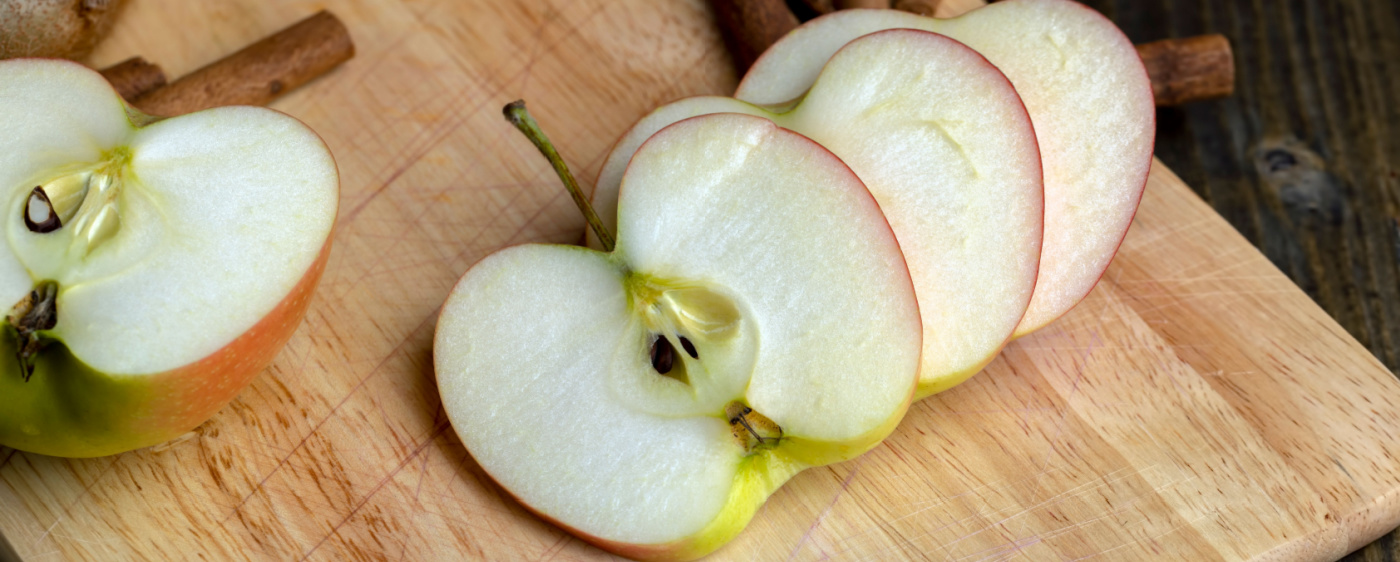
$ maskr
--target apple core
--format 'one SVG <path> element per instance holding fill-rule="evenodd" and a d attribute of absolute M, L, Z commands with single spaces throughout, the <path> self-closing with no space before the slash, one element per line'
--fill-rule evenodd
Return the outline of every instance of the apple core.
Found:
<path fill-rule="evenodd" d="M 728 114 L 685 120 L 659 132 L 638 149 L 620 189 L 615 244 L 608 253 L 570 246 L 530 244 L 501 249 L 471 266 L 441 308 L 434 341 L 434 367 L 444 408 L 462 442 L 485 471 L 530 510 L 599 546 L 638 559 L 691 559 L 710 552 L 737 534 L 771 493 L 802 469 L 852 458 L 874 446 L 896 426 L 913 397 L 922 338 L 918 309 L 904 256 L 875 200 L 846 165 L 815 142 L 757 117 Z M 546 148 L 540 148 L 558 169 L 563 167 Z M 520 114 L 511 122 L 531 124 Z"/>
<path fill-rule="evenodd" d="M 298 325 L 325 264 L 338 205 L 338 174 L 328 149 L 315 133 L 293 118 L 261 107 L 223 107 L 166 119 L 149 117 L 129 108 L 101 75 L 74 62 L 23 59 L 0 62 L 0 120 L 7 124 L 0 151 L 0 307 L 6 307 L 6 328 L 0 336 L 0 445 L 35 453 L 71 457 L 104 456 L 163 442 L 187 432 L 210 418 L 270 362 Z"/>
<path fill-rule="evenodd" d="M 39 234 L 46 234 L 71 226 L 65 231 L 68 253 L 80 259 L 88 255 L 99 245 L 114 236 L 121 224 L 119 197 L 123 184 L 121 178 L 131 159 L 131 150 L 124 146 L 110 151 L 102 162 L 76 171 L 66 172 L 34 188 L 30 193 L 24 206 L 24 222 L 30 231 Z"/>
<path fill-rule="evenodd" d="M 882 31 L 840 44 L 805 95 L 779 113 L 735 99 L 707 96 L 688 98 L 663 106 L 637 123 L 615 146 L 600 173 L 593 200 L 605 225 L 612 224 L 625 170 L 640 146 L 665 126 L 700 115 L 734 112 L 762 117 L 816 141 L 842 159 L 869 188 L 899 240 L 916 288 L 925 335 L 919 395 L 932 394 L 962 382 L 989 362 L 1009 339 L 1032 300 L 1040 259 L 1044 205 L 1041 160 L 1031 120 L 1010 81 L 982 56 L 951 39 L 923 31 L 898 29 Z"/>

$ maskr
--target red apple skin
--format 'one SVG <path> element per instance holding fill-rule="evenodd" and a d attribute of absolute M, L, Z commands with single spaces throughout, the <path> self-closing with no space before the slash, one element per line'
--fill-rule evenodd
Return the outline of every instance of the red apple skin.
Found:
<path fill-rule="evenodd" d="M 571 526 L 535 508 L 513 493 L 483 467 L 481 468 L 501 493 L 541 520 L 558 528 L 595 547 L 628 559 L 651 562 L 684 562 L 700 559 L 713 553 L 726 545 L 744 529 L 771 495 L 808 466 L 799 461 L 792 461 L 793 472 L 764 474 L 753 480 L 764 484 L 764 488 L 745 494 L 741 482 L 735 481 L 736 489 L 731 489 L 726 510 L 699 533 L 683 539 L 665 543 L 643 544 L 621 542 L 598 537 Z M 880 444 L 891 434 L 915 400 L 915 384 L 899 409 L 899 414 L 891 418 L 885 426 L 875 429 L 873 435 L 878 436 L 868 446 L 848 451 L 848 455 L 853 458 Z"/>
<path fill-rule="evenodd" d="M 1103 267 L 1093 277 L 1093 282 L 1074 298 L 1070 307 L 1048 316 L 1039 322 L 1027 323 L 1025 318 L 1011 338 L 1018 339 L 1047 326 L 1065 315 L 1088 296 L 1106 273 L 1108 266 L 1121 248 L 1140 208 L 1141 200 L 1146 188 L 1155 157 L 1156 111 L 1149 112 L 1148 129 L 1154 132 L 1148 136 L 1147 162 L 1142 167 L 1133 183 L 1136 187 L 1132 192 L 1131 208 L 1122 227 L 1122 232 L 1118 234 L 1117 241 L 1113 246 Z M 1090 18 L 1097 19 L 1116 29 L 1118 28 L 1108 17 L 1093 9 L 1076 2 L 1066 4 L 1082 11 Z M 1135 91 L 1137 95 L 1146 100 L 1138 102 L 1151 107 L 1156 107 L 1152 91 L 1149 87 Z M 1150 84 L 1150 78 L 1144 65 L 1138 59 L 1136 67 L 1144 78 L 1144 83 Z M 1119 38 L 1132 49 L 1131 41 L 1124 34 Z"/>
<path fill-rule="evenodd" d="M 177 428 L 177 434 L 194 428 L 220 410 L 270 364 L 300 325 L 324 270 L 330 253 L 331 242 L 329 236 L 320 253 L 291 292 L 257 324 L 228 345 L 206 358 L 182 368 L 157 375 L 152 382 L 152 397 L 164 396 L 165 402 L 155 402 L 161 415 L 150 418 L 150 430 L 158 431 L 162 428 Z"/>
<path fill-rule="evenodd" d="M 0 445 L 38 454 L 78 458 L 105 456 L 162 443 L 194 429 L 224 407 L 269 364 L 291 337 L 303 318 L 328 260 L 332 241 L 328 236 L 318 256 L 295 287 L 260 321 L 229 344 L 198 361 L 170 371 L 144 375 L 108 375 L 83 364 L 60 342 L 52 342 L 40 353 L 31 381 L 23 382 L 14 359 L 14 335 L 0 333 L 0 393 L 6 406 L 0 408 Z"/>
<path fill-rule="evenodd" d="M 1136 187 L 1130 192 L 1132 199 L 1131 207 L 1122 224 L 1121 232 L 1116 233 L 1117 241 L 1107 253 L 1102 267 L 1084 276 L 1085 280 L 1092 276 L 1092 282 L 1084 286 L 1069 301 L 1069 306 L 1059 309 L 1053 309 L 1048 313 L 1039 313 L 1035 306 L 1036 300 L 1032 294 L 1032 305 L 1008 341 L 1018 339 L 1044 328 L 1065 315 L 1076 305 L 1088 296 L 1106 273 L 1108 266 L 1119 250 L 1135 217 L 1150 174 L 1155 146 L 1156 111 L 1149 112 L 1148 129 L 1155 133 L 1148 135 L 1148 148 L 1131 185 Z M 1101 13 L 1078 2 L 1063 0 L 1057 0 L 1059 4 L 1080 12 L 1090 19 L 1096 19 L 1110 27 L 1118 29 L 1112 21 Z M 745 83 L 765 66 L 765 62 L 776 49 L 768 49 L 760 56 L 741 79 L 735 95 L 741 95 L 745 89 Z M 831 19 L 850 17 L 855 10 L 829 13 L 804 23 L 801 29 L 813 27 Z M 1138 103 L 1150 107 L 1155 107 L 1151 87 L 1136 89 L 1135 95 L 1139 96 Z M 801 99 L 800 95 L 796 100 L 760 106 L 775 112 L 784 112 Z M 934 18 L 930 16 L 909 16 L 929 19 L 950 20 L 975 17 L 977 12 L 989 6 L 984 6 L 949 18 Z M 1140 72 L 1143 77 L 1142 84 L 1151 86 L 1146 69 L 1138 58 L 1135 70 Z M 1124 49 L 1132 49 L 1132 43 L 1120 30 L 1119 41 Z M 920 396 L 935 394 L 956 385 L 950 385 L 942 388 L 931 387 Z M 1009 0 L 995 5 L 1004 7 L 1019 2 L 1015 0 Z M 790 40 L 795 31 L 782 40 Z M 1045 278 L 1037 278 L 1038 285 Z M 1043 255 L 1041 269 L 1045 268 Z M 780 59 L 773 58 L 769 65 Z M 627 136 L 625 132 L 619 142 Z M 1045 150 L 1043 143 L 1040 149 Z"/>
<path fill-rule="evenodd" d="M 683 562 L 701 558 L 714 550 L 714 546 L 703 548 L 694 537 L 664 544 L 636 544 L 613 541 L 594 536 L 567 525 L 534 509 L 511 494 L 517 502 L 539 518 L 596 547 L 629 559 L 652 562 Z"/>
<path fill-rule="evenodd" d="M 699 559 L 711 554 L 728 543 L 741 532 L 770 495 L 784 484 L 793 475 L 779 475 L 777 480 L 770 482 L 772 489 L 764 490 L 760 495 L 741 499 L 734 496 L 737 490 L 731 490 L 730 508 L 740 502 L 745 504 L 732 514 L 722 514 L 701 532 L 686 538 L 666 543 L 646 544 L 627 543 L 597 537 L 566 524 L 536 509 L 513 494 L 492 477 L 498 488 L 528 511 L 548 523 L 600 549 L 629 559 L 650 562 L 684 562 Z M 883 429 L 886 435 L 897 425 L 893 423 Z M 905 404 L 905 409 L 912 403 L 912 392 Z M 903 411 L 895 420 L 903 419 Z"/>

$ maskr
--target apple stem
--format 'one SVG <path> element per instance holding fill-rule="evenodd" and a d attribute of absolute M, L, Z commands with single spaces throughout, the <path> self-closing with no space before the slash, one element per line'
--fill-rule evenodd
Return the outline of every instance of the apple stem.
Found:
<path fill-rule="evenodd" d="M 745 417 L 741 416 L 734 419 L 739 423 L 761 444 L 765 442 L 767 438 L 759 434 L 752 426 Z"/>
<path fill-rule="evenodd" d="M 517 100 L 505 106 L 503 112 L 506 118 L 529 139 L 551 164 L 568 191 L 590 227 L 598 238 L 605 251 L 611 252 L 615 246 L 615 238 L 603 223 L 587 199 L 562 158 L 528 111 L 523 100 Z"/>
<path fill-rule="evenodd" d="M 731 426 L 736 423 L 742 426 L 757 442 L 755 446 L 763 446 L 771 442 L 777 444 L 782 438 L 782 429 L 764 416 L 754 411 L 749 407 L 739 402 L 735 401 L 726 406 L 725 412 Z M 756 429 L 749 419 L 751 414 L 764 425 L 769 426 L 779 434 L 776 436 L 766 437 Z M 746 443 L 745 449 L 751 449 Z"/>
<path fill-rule="evenodd" d="M 56 299 L 58 287 L 55 281 L 42 281 L 14 307 L 6 320 L 16 331 L 17 339 L 16 354 L 24 381 L 28 382 L 34 371 L 34 358 L 43 345 L 39 331 L 51 329 L 56 325 L 57 319 Z"/>

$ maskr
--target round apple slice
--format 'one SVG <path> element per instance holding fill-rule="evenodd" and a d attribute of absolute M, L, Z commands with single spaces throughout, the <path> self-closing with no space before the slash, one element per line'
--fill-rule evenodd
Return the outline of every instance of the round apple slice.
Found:
<path fill-rule="evenodd" d="M 8 125 L 0 150 L 0 223 L 6 242 L 0 249 L 0 302 L 5 303 L 7 329 L 0 342 L 0 445 L 44 454 L 81 457 L 111 454 L 165 441 L 197 426 L 234 397 L 276 354 L 298 324 L 325 263 L 338 202 L 338 181 L 334 163 L 322 140 L 296 120 L 270 110 L 246 107 L 224 108 L 158 121 L 130 113 L 104 78 L 74 63 L 18 59 L 0 63 L 0 120 Z"/>
<path fill-rule="evenodd" d="M 937 19 L 891 10 L 845 10 L 814 19 L 778 41 L 751 67 L 734 97 L 759 105 L 784 105 L 800 98 L 817 80 L 828 60 L 853 39 L 878 31 L 901 28 L 942 33 L 978 51 L 1005 73 L 1020 94 L 1034 124 L 1044 163 L 1045 203 L 1044 245 L 1037 284 L 1030 306 L 1016 330 L 1017 338 L 1045 326 L 1070 310 L 1090 292 L 1113 258 L 1134 216 L 1151 165 L 1155 123 L 1155 108 L 1150 82 L 1133 45 L 1111 21 L 1091 9 L 1070 0 L 1009 0 L 988 5 L 953 19 Z"/>
<path fill-rule="evenodd" d="M 443 404 L 458 434 L 481 467 L 531 510 L 599 546 L 631 557 L 686 560 L 710 552 L 738 533 L 771 492 L 803 468 L 849 459 L 875 445 L 897 425 L 913 396 L 921 339 L 918 309 L 902 253 L 875 201 L 844 164 L 814 142 L 760 119 L 735 114 L 688 119 L 659 132 L 638 151 L 623 181 L 615 251 L 607 254 L 579 247 L 527 245 L 504 249 L 479 261 L 461 280 L 442 309 L 435 338 L 434 359 Z"/>
<path fill-rule="evenodd" d="M 885 212 L 907 258 L 922 315 L 924 338 L 919 395 L 924 396 L 952 387 L 982 369 L 1004 345 L 1020 321 L 1034 290 L 1041 243 L 1042 195 L 1040 160 L 1031 123 L 1014 89 L 1002 74 L 977 53 L 945 37 L 921 31 L 895 30 L 870 35 L 848 44 L 831 60 L 803 100 L 782 114 L 730 98 L 704 97 L 684 99 L 661 108 L 641 120 L 617 143 L 600 173 L 593 199 L 605 223 L 610 223 L 623 170 L 636 148 L 663 126 L 697 115 L 730 112 L 761 116 L 814 139 L 842 159 L 864 181 Z"/>

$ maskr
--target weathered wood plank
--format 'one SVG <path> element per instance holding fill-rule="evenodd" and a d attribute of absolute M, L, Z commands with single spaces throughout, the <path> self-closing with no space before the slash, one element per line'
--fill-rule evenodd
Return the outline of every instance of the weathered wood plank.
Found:
<path fill-rule="evenodd" d="M 1232 39 L 1237 59 L 1237 93 L 1230 99 L 1160 110 L 1157 154 L 1222 215 L 1391 370 L 1400 374 L 1400 108 L 1400 36 L 1394 32 L 1400 9 L 1394 2 L 1298 0 L 1283 2 L 1183 0 L 1087 0 L 1088 4 L 1115 20 L 1135 42 L 1220 32 Z M 1356 554 L 1358 560 L 1400 560 L 1394 534 Z"/>

